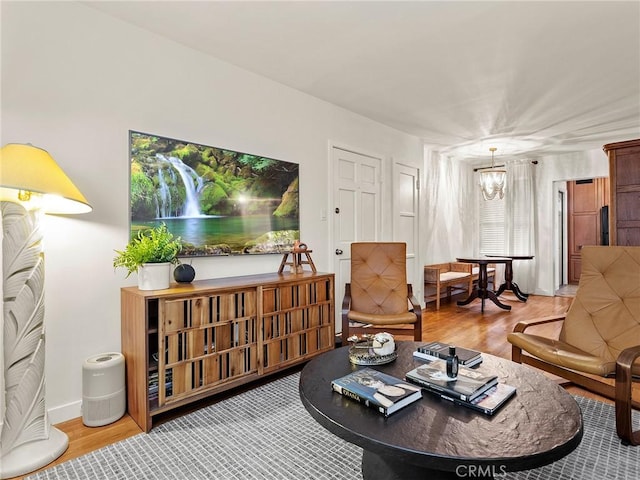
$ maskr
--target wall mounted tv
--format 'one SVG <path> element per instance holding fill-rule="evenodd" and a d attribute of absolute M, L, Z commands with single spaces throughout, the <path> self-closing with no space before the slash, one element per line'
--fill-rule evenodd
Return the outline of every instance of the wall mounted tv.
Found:
<path fill-rule="evenodd" d="M 180 256 L 200 256 L 279 253 L 290 250 L 299 235 L 299 164 L 251 154 L 143 133 L 130 131 L 130 182 L 131 238 L 141 230 L 164 223 L 173 234 L 181 238 L 183 246 Z"/>

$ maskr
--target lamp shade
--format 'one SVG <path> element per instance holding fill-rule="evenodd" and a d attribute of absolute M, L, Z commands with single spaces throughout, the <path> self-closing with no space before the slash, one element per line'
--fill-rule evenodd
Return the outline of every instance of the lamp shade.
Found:
<path fill-rule="evenodd" d="M 504 191 L 506 180 L 506 171 L 495 167 L 495 163 L 494 154 L 497 149 L 496 147 L 489 148 L 491 155 L 491 160 L 492 158 L 491 168 L 483 170 L 480 174 L 480 184 L 482 195 L 485 200 L 493 200 L 497 194 L 501 200 L 504 196 Z"/>
<path fill-rule="evenodd" d="M 480 173 L 480 183 L 482 195 L 485 200 L 493 200 L 497 195 L 501 200 L 504 196 L 504 190 L 506 179 L 506 171 L 498 169 L 490 169 Z"/>
<path fill-rule="evenodd" d="M 0 200 L 17 202 L 36 194 L 39 201 L 39 207 L 44 213 L 61 214 L 75 214 L 91 212 L 92 208 L 82 194 L 55 161 L 47 151 L 27 144 L 7 144 L 0 149 Z"/>

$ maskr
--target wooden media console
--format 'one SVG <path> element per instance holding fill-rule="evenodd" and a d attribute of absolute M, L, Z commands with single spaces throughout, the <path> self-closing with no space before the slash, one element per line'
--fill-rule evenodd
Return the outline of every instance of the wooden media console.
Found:
<path fill-rule="evenodd" d="M 135 287 L 121 288 L 122 350 L 126 363 L 128 413 L 146 433 L 151 429 L 154 416 L 215 394 L 253 381 L 305 361 L 334 347 L 334 274 L 305 272 L 296 274 L 273 273 L 197 281 L 190 284 L 174 284 L 167 290 L 143 291 Z"/>

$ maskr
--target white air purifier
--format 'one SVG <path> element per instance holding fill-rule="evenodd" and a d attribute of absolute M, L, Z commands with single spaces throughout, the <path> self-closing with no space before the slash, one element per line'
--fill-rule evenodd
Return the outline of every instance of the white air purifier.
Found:
<path fill-rule="evenodd" d="M 82 417 L 84 425 L 92 427 L 107 425 L 119 419 L 124 415 L 126 408 L 125 357 L 120 353 L 109 352 L 92 356 L 85 361 L 83 367 L 83 386 Z"/>

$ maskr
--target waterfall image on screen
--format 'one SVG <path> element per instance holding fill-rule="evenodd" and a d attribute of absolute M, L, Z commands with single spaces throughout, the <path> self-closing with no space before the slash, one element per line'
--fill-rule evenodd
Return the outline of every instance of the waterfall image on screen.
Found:
<path fill-rule="evenodd" d="M 295 240 L 299 238 L 299 164 L 251 154 L 148 134 L 130 131 L 130 190 L 131 238 L 140 231 L 164 222 L 173 234 L 180 237 L 183 245 L 180 256 L 197 256 L 276 253 L 290 250 Z"/>

